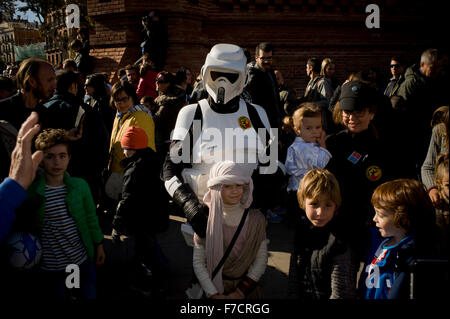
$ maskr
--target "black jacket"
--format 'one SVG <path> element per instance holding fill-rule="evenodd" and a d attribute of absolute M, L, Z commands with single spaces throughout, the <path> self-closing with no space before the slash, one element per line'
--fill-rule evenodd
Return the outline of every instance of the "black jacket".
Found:
<path fill-rule="evenodd" d="M 115 119 L 116 111 L 111 108 L 109 104 L 108 98 L 107 96 L 101 97 L 103 96 L 93 96 L 95 97 L 91 97 L 85 102 L 90 105 L 94 111 L 98 112 L 103 121 L 107 131 L 109 135 L 111 135 L 114 119 Z"/>
<path fill-rule="evenodd" d="M 84 75 L 87 76 L 85 75 L 91 74 L 94 68 L 92 58 L 89 54 L 89 50 L 83 49 L 76 54 L 74 60 L 77 65 L 78 71 Z"/>
<path fill-rule="evenodd" d="M 356 297 L 355 282 L 349 283 L 351 279 L 352 260 L 348 252 L 348 245 L 334 235 L 335 222 L 331 221 L 323 227 L 314 227 L 306 217 L 304 211 L 296 226 L 293 255 L 291 259 L 295 266 L 290 269 L 296 273 L 290 274 L 290 285 L 296 284 L 294 287 L 290 287 L 290 294 L 302 300 L 326 300 L 330 298 L 333 289 L 340 298 L 351 299 Z M 343 260 L 342 258 L 337 261 L 336 256 L 345 254 L 350 258 Z M 337 262 L 340 263 L 337 271 L 333 272 L 333 264 Z M 333 283 L 332 276 L 341 278 Z M 343 284 L 348 282 L 348 286 Z"/>
<path fill-rule="evenodd" d="M 121 161 L 121 164 L 124 168 L 124 173 L 121 198 L 117 207 L 115 221 L 119 217 L 122 225 L 113 223 L 113 227 L 122 232 L 125 229 L 132 233 L 140 232 L 149 233 L 163 231 L 168 227 L 168 215 L 167 206 L 164 202 L 167 198 L 159 176 L 159 159 L 155 152 L 149 148 L 138 150 L 134 155 Z"/>
<path fill-rule="evenodd" d="M 144 27 L 142 31 L 145 40 L 141 44 L 141 48 L 143 49 L 143 53 L 149 53 L 154 63 L 157 70 L 160 71 L 164 65 L 166 60 L 168 40 L 168 36 L 167 29 L 166 25 L 161 21 L 149 21 L 146 27 Z"/>
<path fill-rule="evenodd" d="M 206 89 L 202 80 L 197 83 L 197 84 L 194 88 L 190 96 L 189 103 L 191 104 L 196 103 L 201 100 L 207 98 L 209 95 Z"/>
<path fill-rule="evenodd" d="M 297 99 L 296 92 L 292 89 L 283 84 L 277 89 L 279 89 L 280 101 L 280 106 L 283 108 L 280 111 L 283 116 L 292 116 L 293 112 L 297 109 L 298 105 L 297 104 Z"/>
<path fill-rule="evenodd" d="M 249 79 L 245 89 L 250 95 L 253 103 L 262 106 L 265 110 L 270 121 L 271 127 L 277 128 L 281 127 L 280 100 L 277 82 L 273 70 L 265 72 L 259 68 L 255 62 L 252 62 L 247 65 Z"/>
<path fill-rule="evenodd" d="M 40 113 L 42 105 L 38 105 L 32 109 L 26 107 L 23 101 L 23 94 L 19 92 L 7 98 L 0 101 L 0 120 L 4 120 L 8 122 L 14 126 L 18 130 L 20 129 L 21 125 L 28 117 L 32 111 L 38 112 L 41 120 L 41 115 Z"/>
<path fill-rule="evenodd" d="M 368 243 L 368 226 L 371 224 L 374 213 L 370 201 L 373 192 L 377 186 L 393 178 L 393 169 L 398 158 L 391 158 L 383 140 L 377 137 L 373 127 L 371 126 L 366 130 L 353 136 L 347 129 L 328 137 L 326 143 L 328 151 L 333 155 L 326 168 L 335 175 L 339 183 L 342 199 L 342 206 L 337 219 L 341 224 L 342 235 L 350 240 L 351 245 L 362 253 Z"/>
<path fill-rule="evenodd" d="M 75 127 L 75 125 L 78 113 L 80 107 L 83 102 L 80 98 L 70 93 L 61 93 L 57 92 L 49 101 L 44 104 L 45 110 L 45 118 L 42 119 L 43 124 L 43 128 L 61 128 L 67 130 L 69 130 Z"/>
<path fill-rule="evenodd" d="M 109 148 L 109 135 L 100 114 L 94 110 L 75 95 L 69 93 L 67 94 L 55 94 L 48 102 L 44 104 L 45 109 L 42 113 L 42 128 L 61 128 L 67 130 L 75 128 L 78 113 L 80 109 L 84 110 L 84 119 L 82 119 L 82 137 L 78 140 L 72 143 L 72 150 L 71 159 L 68 170 L 71 176 L 78 177 L 85 179 L 88 183 L 95 201 L 99 198 L 101 183 L 101 174 L 107 163 Z"/>
<path fill-rule="evenodd" d="M 420 70 L 419 64 L 411 66 L 407 69 L 404 75 L 404 80 L 400 85 L 396 94 L 402 98 L 403 102 L 395 106 L 395 119 L 398 124 L 402 150 L 410 159 L 411 163 L 421 166 L 426 156 L 431 135 L 431 121 L 433 112 L 440 106 L 448 104 L 450 100 L 448 96 L 448 84 L 442 78 L 432 79 L 425 77 Z"/>
<path fill-rule="evenodd" d="M 170 85 L 165 94 L 158 96 L 155 101 L 159 107 L 154 116 L 153 119 L 155 123 L 156 139 L 157 148 L 166 141 L 170 140 L 170 132 L 174 129 L 178 114 L 180 110 L 186 103 L 186 91 L 180 87 L 175 85 Z"/>

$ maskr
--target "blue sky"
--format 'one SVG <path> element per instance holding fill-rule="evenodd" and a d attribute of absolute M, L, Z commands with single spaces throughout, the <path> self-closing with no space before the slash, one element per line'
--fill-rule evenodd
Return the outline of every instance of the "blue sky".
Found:
<path fill-rule="evenodd" d="M 30 11 L 27 11 L 25 14 L 21 12 L 16 11 L 15 17 L 18 17 L 16 16 L 20 15 L 22 19 L 25 19 L 31 22 L 38 22 L 38 19 L 36 15 Z M 20 7 L 24 6 L 24 3 L 21 1 L 15 1 L 15 2 L 19 8 Z"/>

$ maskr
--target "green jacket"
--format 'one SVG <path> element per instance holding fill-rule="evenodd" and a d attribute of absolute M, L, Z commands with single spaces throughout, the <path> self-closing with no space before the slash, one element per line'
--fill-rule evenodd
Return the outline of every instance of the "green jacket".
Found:
<path fill-rule="evenodd" d="M 414 96 L 421 93 L 427 85 L 427 80 L 425 76 L 421 74 L 420 70 L 418 65 L 414 65 L 409 67 L 404 74 L 404 80 L 399 87 L 396 95 L 403 97 L 404 100 L 408 102 L 413 99 Z"/>
<path fill-rule="evenodd" d="M 400 76 L 392 88 L 389 94 L 389 97 L 398 95 L 398 92 L 401 85 L 404 81 L 405 79 L 404 74 L 401 74 Z M 386 95 L 388 89 L 391 82 L 392 81 L 390 81 L 387 86 L 384 92 L 384 95 Z"/>
<path fill-rule="evenodd" d="M 101 229 L 99 225 L 95 206 L 88 184 L 81 178 L 70 177 L 68 173 L 64 174 L 64 183 L 67 188 L 66 203 L 69 214 L 74 220 L 76 224 L 82 241 L 88 252 L 89 259 L 93 261 L 95 253 L 95 246 L 101 243 L 104 237 Z M 32 229 L 32 233 L 40 237 L 42 230 L 42 225 L 45 209 L 45 174 L 35 180 L 28 190 L 28 195 L 30 200 L 39 205 L 39 209 L 33 210 L 32 220 L 33 218 Z"/>

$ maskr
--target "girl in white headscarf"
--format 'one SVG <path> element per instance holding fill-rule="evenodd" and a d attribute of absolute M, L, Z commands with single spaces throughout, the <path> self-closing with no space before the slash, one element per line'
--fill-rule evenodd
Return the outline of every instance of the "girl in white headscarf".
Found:
<path fill-rule="evenodd" d="M 240 222 L 245 210 L 249 208 L 252 201 L 253 182 L 251 178 L 247 176 L 239 165 L 230 161 L 218 162 L 211 168 L 208 183 L 208 190 L 203 199 L 204 203 L 209 207 L 209 214 L 206 235 L 204 239 L 194 234 L 194 244 L 193 263 L 194 271 L 205 293 L 206 297 L 214 299 L 228 299 L 261 298 L 261 291 L 257 284 L 266 269 L 268 255 L 267 250 L 266 229 L 266 222 L 263 214 L 257 210 L 249 210 L 246 220 L 232 249 L 224 264 L 215 277 L 211 278 L 214 270 L 222 258 Z"/>

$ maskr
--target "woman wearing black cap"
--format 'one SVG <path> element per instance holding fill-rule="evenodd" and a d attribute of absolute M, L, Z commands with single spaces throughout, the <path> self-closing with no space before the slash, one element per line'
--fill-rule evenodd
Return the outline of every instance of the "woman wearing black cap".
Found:
<path fill-rule="evenodd" d="M 370 200 L 372 193 L 377 186 L 388 180 L 392 170 L 388 166 L 388 162 L 395 162 L 396 158 L 388 158 L 389 154 L 385 144 L 380 137 L 373 123 L 377 109 L 377 93 L 362 81 L 352 81 L 343 85 L 338 105 L 341 122 L 346 128 L 335 134 L 329 136 L 326 142 L 327 148 L 332 155 L 327 167 L 336 177 L 339 181 L 342 193 L 342 208 L 337 220 L 340 224 L 339 230 L 355 251 L 359 260 L 363 259 L 367 248 L 369 236 L 369 228 L 373 215 L 373 210 L 370 204 Z"/>

